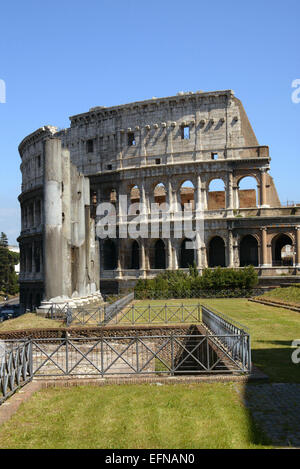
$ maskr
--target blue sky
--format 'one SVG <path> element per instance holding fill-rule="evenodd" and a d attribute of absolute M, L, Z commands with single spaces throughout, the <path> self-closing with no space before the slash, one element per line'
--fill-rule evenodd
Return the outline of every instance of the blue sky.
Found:
<path fill-rule="evenodd" d="M 24 136 L 45 124 L 67 127 L 68 117 L 98 105 L 109 106 L 153 97 L 170 96 L 182 91 L 233 89 L 244 105 L 260 144 L 270 146 L 271 170 L 281 200 L 300 200 L 299 175 L 300 145 L 300 105 L 292 102 L 292 81 L 300 77 L 299 28 L 300 0 L 273 1 L 269 0 L 235 1 L 165 0 L 146 2 L 142 0 L 88 0 L 84 2 L 75 0 L 53 0 L 47 3 L 34 0 L 20 1 L 1 4 L 0 78 L 6 82 L 6 104 L 0 104 L 0 156 L 1 160 L 0 209 L 0 230 L 7 233 L 11 243 L 15 243 L 20 227 L 17 197 L 20 192 L 21 177 L 19 169 L 20 162 L 17 147 Z"/>

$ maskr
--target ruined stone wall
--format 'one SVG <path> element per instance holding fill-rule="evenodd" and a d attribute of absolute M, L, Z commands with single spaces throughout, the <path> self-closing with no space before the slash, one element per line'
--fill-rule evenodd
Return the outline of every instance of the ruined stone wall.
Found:
<path fill-rule="evenodd" d="M 70 128 L 61 130 L 51 126 L 42 127 L 25 138 L 20 145 L 22 180 L 22 191 L 19 198 L 22 212 L 21 251 L 21 291 L 49 299 L 54 297 L 92 294 L 99 289 L 99 278 L 113 289 L 132 287 L 137 279 L 150 277 L 165 269 L 185 268 L 183 248 L 184 236 L 178 238 L 174 222 L 177 208 L 189 202 L 193 210 L 193 229 L 198 215 L 194 209 L 200 206 L 204 230 L 197 234 L 199 246 L 192 255 L 199 271 L 212 264 L 215 237 L 221 238 L 218 242 L 223 252 L 218 259 L 222 266 L 239 267 L 245 262 L 255 262 L 261 273 L 279 272 L 278 264 L 279 248 L 284 239 L 293 244 L 293 258 L 294 274 L 300 267 L 300 237 L 297 228 L 300 224 L 300 213 L 298 207 L 281 207 L 274 182 L 269 173 L 270 160 L 268 147 L 259 145 L 242 104 L 231 90 L 211 92 L 181 93 L 173 97 L 159 98 L 106 108 L 100 106 L 70 117 Z M 156 239 L 137 237 L 135 251 L 138 258 L 133 261 L 133 239 L 113 239 L 115 258 L 112 269 L 104 266 L 105 244 L 96 240 L 94 212 L 98 203 L 109 201 L 114 202 L 119 224 L 127 213 L 130 201 L 143 203 L 143 217 L 150 227 L 151 203 L 166 203 L 170 206 L 171 239 L 164 238 L 161 229 Z M 155 243 L 162 239 L 164 248 L 164 263 L 156 265 Z M 250 242 L 248 251 L 256 249 L 255 261 L 248 259 L 242 252 L 248 249 L 242 246 L 244 238 Z M 252 177 L 254 189 L 240 189 L 245 177 Z M 223 181 L 224 191 L 211 190 L 211 183 L 216 179 Z M 119 206 L 120 196 L 128 196 L 128 207 Z M 53 176 L 49 158 L 51 151 L 57 175 Z"/>

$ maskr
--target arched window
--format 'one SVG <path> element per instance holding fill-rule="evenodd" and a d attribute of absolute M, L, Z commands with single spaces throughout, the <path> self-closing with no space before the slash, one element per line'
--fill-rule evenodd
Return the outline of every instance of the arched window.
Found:
<path fill-rule="evenodd" d="M 137 271 L 140 267 L 139 254 L 139 246 L 137 241 L 135 240 L 134 240 L 131 246 L 131 269 L 136 269 Z"/>
<path fill-rule="evenodd" d="M 163 183 L 160 183 L 156 185 L 154 189 L 154 202 L 158 204 L 165 203 L 166 203 L 166 196 L 167 192 L 165 187 Z"/>
<path fill-rule="evenodd" d="M 154 269 L 165 269 L 166 267 L 166 260 L 165 247 L 164 242 L 160 239 L 158 240 L 157 240 L 154 246 Z"/>
<path fill-rule="evenodd" d="M 188 181 L 183 182 L 180 188 L 180 199 L 181 207 L 184 208 L 185 204 L 189 204 L 193 210 L 194 208 L 194 197 L 195 189 L 193 184 L 190 180 L 186 180 Z"/>
<path fill-rule="evenodd" d="M 294 256 L 293 243 L 291 239 L 287 234 L 281 234 L 272 239 L 272 264 L 275 266 L 293 265 L 294 261 Z"/>
<path fill-rule="evenodd" d="M 213 179 L 209 184 L 208 191 L 208 195 L 207 202 L 208 210 L 212 210 L 225 209 L 226 207 L 226 193 L 224 183 L 225 182 L 221 179 Z"/>
<path fill-rule="evenodd" d="M 135 203 L 139 203 L 140 201 L 140 193 L 139 189 L 137 185 L 135 185 L 131 188 L 130 195 L 130 200 L 131 204 Z"/>
<path fill-rule="evenodd" d="M 188 268 L 188 267 L 193 265 L 195 257 L 195 251 L 193 248 L 193 244 L 192 240 L 184 239 L 181 244 L 180 253 L 180 267 L 183 268 Z"/>
<path fill-rule="evenodd" d="M 258 245 L 257 241 L 255 237 L 251 235 L 245 235 L 241 241 L 240 246 L 240 266 L 243 267 L 249 265 L 258 266 Z"/>
<path fill-rule="evenodd" d="M 104 241 L 103 246 L 103 269 L 106 270 L 112 270 L 116 269 L 117 263 L 117 259 L 116 248 L 115 244 L 112 240 L 108 239 Z"/>
<path fill-rule="evenodd" d="M 238 185 L 239 208 L 248 208 L 257 207 L 257 182 L 255 178 L 250 176 L 248 176 L 241 179 L 240 180 L 238 184 Z"/>
<path fill-rule="evenodd" d="M 217 236 L 213 237 L 215 238 L 212 238 L 209 244 L 209 267 L 216 267 L 218 266 L 225 267 L 225 245 L 224 241 L 221 237 Z"/>

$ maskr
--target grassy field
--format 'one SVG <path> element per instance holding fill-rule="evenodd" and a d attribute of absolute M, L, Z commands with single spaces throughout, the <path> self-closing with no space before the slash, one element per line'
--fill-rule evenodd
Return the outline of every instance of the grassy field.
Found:
<path fill-rule="evenodd" d="M 291 360 L 292 349 L 291 344 L 293 340 L 300 339 L 300 314 L 286 309 L 268 306 L 248 301 L 247 299 L 194 299 L 188 300 L 154 300 L 150 303 L 154 305 L 175 304 L 173 305 L 203 303 L 214 308 L 218 311 L 222 312 L 248 327 L 251 335 L 252 357 L 253 363 L 264 371 L 269 376 L 272 381 L 279 382 L 295 382 L 300 383 L 300 369 L 299 365 L 293 364 Z M 27 314 L 12 320 L 4 321 L 0 326 L 0 331 L 37 328 L 45 328 L 66 327 L 63 322 L 42 318 L 28 312 Z M 149 299 L 144 301 L 136 301 L 136 305 L 145 306 L 149 305 Z"/>
<path fill-rule="evenodd" d="M 24 404 L 8 423 L 0 427 L 0 448 L 111 448 L 151 449 L 168 448 L 192 449 L 197 448 L 261 448 L 268 443 L 254 425 L 247 410 L 241 403 L 233 383 L 217 383 L 196 385 L 132 385 L 95 387 L 51 388 L 40 391 Z"/>
<path fill-rule="evenodd" d="M 154 300 L 150 304 L 181 304 L 182 302 L 194 304 L 198 301 L 212 307 L 238 321 L 248 327 L 251 336 L 252 358 L 254 364 L 260 368 L 269 376 L 272 381 L 279 382 L 295 382 L 300 383 L 300 366 L 292 363 L 291 358 L 292 351 L 291 344 L 293 340 L 300 339 L 300 314 L 290 310 L 260 304 L 248 301 L 247 299 L 240 299 L 232 298 L 234 299 L 172 300 Z M 138 305 L 144 305 L 149 304 L 147 300 L 137 302 Z"/>
<path fill-rule="evenodd" d="M 14 330 L 31 329 L 56 328 L 65 327 L 64 321 L 58 321 L 40 317 L 33 313 L 27 313 L 16 318 L 7 320 L 0 323 L 0 332 L 10 331 Z"/>
<path fill-rule="evenodd" d="M 273 299 L 277 301 L 280 300 L 298 306 L 300 305 L 300 287 L 290 286 L 291 287 L 277 288 L 272 290 L 266 293 L 260 297 L 262 299 L 267 298 L 265 299 L 271 300 Z"/>
<path fill-rule="evenodd" d="M 247 408 L 243 405 L 237 392 L 237 387 L 243 394 L 247 385 L 232 383 L 202 383 L 204 384 L 150 385 L 127 385 L 95 387 L 51 388 L 38 392 L 28 401 L 21 405 L 18 411 L 7 424 L 0 427 L 0 448 L 175 448 L 259 448 L 268 447 L 268 442 L 254 424 Z M 253 363 L 266 372 L 272 381 L 300 383 L 300 367 L 291 362 L 291 342 L 300 337 L 300 315 L 292 311 L 251 302 L 245 299 L 196 299 L 191 300 L 167 300 L 168 304 L 194 304 L 199 301 L 231 317 L 248 327 L 251 335 Z M 27 314 L 14 320 L 6 321 L 0 325 L 0 330 L 42 327 L 64 327 L 63 323 L 38 317 L 32 314 Z M 150 303 L 154 305 L 163 305 L 166 301 L 157 300 Z M 137 305 L 147 305 L 150 301 L 137 301 Z"/>

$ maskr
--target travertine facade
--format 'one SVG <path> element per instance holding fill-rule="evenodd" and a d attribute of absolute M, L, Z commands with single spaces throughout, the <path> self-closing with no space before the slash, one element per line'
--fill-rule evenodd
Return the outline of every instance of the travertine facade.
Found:
<path fill-rule="evenodd" d="M 300 206 L 282 207 L 269 171 L 270 160 L 268 147 L 259 145 L 242 105 L 231 90 L 213 92 L 180 93 L 175 97 L 160 98 L 108 108 L 96 107 L 85 113 L 72 116 L 70 128 L 60 131 L 50 126 L 43 127 L 24 139 L 19 147 L 23 179 L 20 200 L 22 211 L 22 231 L 19 239 L 21 250 L 21 271 L 20 278 L 23 303 L 29 305 L 55 297 L 90 296 L 99 290 L 99 280 L 104 291 L 125 288 L 133 284 L 137 278 L 151 276 L 163 269 L 186 268 L 194 259 L 199 270 L 207 266 L 217 265 L 238 267 L 251 263 L 257 266 L 260 275 L 296 274 L 300 268 Z M 151 238 L 100 240 L 95 239 L 95 206 L 101 202 L 110 201 L 117 205 L 117 229 L 121 230 L 125 212 L 119 206 L 120 195 L 128 195 L 128 202 L 141 202 L 143 206 L 143 223 L 150 222 L 150 204 L 166 202 L 170 205 L 171 237 L 165 240 L 161 236 Z M 187 202 L 204 207 L 204 232 L 197 250 L 185 249 L 185 239 L 174 237 L 175 206 Z M 242 180 L 246 177 L 253 177 L 254 189 L 241 190 Z M 214 179 L 223 180 L 224 190 L 210 191 Z M 291 246 L 289 256 L 281 252 L 286 244 Z M 194 225 L 198 215 L 193 212 Z"/>

